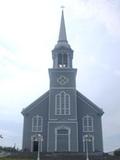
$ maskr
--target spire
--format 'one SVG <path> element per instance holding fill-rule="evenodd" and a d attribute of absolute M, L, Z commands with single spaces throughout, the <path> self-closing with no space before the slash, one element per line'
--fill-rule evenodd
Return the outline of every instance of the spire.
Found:
<path fill-rule="evenodd" d="M 72 67 L 73 51 L 67 41 L 66 31 L 65 26 L 64 17 L 64 13 L 62 9 L 61 22 L 60 27 L 59 38 L 57 43 L 52 51 L 53 64 L 53 68 L 72 68 Z"/>
<path fill-rule="evenodd" d="M 55 45 L 55 49 L 60 48 L 60 47 L 71 48 L 67 41 L 66 31 L 64 17 L 64 12 L 62 8 L 61 22 L 60 27 L 59 38 L 57 44 Z"/>
<path fill-rule="evenodd" d="M 59 38 L 58 42 L 67 42 L 66 30 L 65 26 L 64 17 L 64 13 L 62 9 L 61 23 L 60 27 Z"/>

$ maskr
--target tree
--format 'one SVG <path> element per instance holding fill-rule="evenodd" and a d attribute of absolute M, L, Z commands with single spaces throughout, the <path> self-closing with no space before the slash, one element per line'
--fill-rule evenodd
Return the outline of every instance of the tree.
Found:
<path fill-rule="evenodd" d="M 120 148 L 116 150 L 114 152 L 115 157 L 116 156 L 120 156 Z"/>
<path fill-rule="evenodd" d="M 2 134 L 1 136 L 0 134 L 0 138 L 3 138 Z"/>

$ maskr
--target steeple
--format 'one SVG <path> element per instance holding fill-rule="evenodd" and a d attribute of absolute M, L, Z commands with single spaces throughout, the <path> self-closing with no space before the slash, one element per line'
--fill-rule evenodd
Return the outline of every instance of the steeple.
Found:
<path fill-rule="evenodd" d="M 63 47 L 70 48 L 70 46 L 67 41 L 66 29 L 65 24 L 64 15 L 64 11 L 62 10 L 61 20 L 60 27 L 59 36 L 58 41 L 55 47 L 56 48 Z"/>
<path fill-rule="evenodd" d="M 65 27 L 64 14 L 63 10 L 62 10 L 61 23 L 60 27 L 59 38 L 58 42 L 67 42 L 66 29 Z"/>
<path fill-rule="evenodd" d="M 52 51 L 53 64 L 53 68 L 72 68 L 72 61 L 73 55 L 73 51 L 67 41 L 66 30 L 65 26 L 64 13 L 62 9 L 61 21 L 60 26 L 59 36 L 57 44 L 56 43 L 55 47 Z"/>

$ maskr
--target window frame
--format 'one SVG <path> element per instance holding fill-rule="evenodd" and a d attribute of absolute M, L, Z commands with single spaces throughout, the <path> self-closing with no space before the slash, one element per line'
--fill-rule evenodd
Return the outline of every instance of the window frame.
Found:
<path fill-rule="evenodd" d="M 94 132 L 94 127 L 93 122 L 94 124 L 93 119 L 93 117 L 89 115 L 87 115 L 82 118 L 82 122 L 83 132 Z M 87 124 L 85 126 L 85 122 L 86 120 Z M 91 125 L 88 124 L 91 123 Z"/>
<path fill-rule="evenodd" d="M 68 59 L 67 61 L 68 57 L 67 54 L 63 53 L 65 54 L 60 53 L 58 56 L 58 66 L 61 68 L 66 68 L 68 65 Z"/>
<path fill-rule="evenodd" d="M 32 117 L 32 132 L 42 132 L 43 130 L 43 117 L 39 115 L 36 115 Z M 39 121 L 40 119 L 41 123 L 39 125 Z M 36 121 L 36 125 L 35 126 L 34 121 Z"/>
<path fill-rule="evenodd" d="M 63 91 L 61 91 L 61 92 L 55 95 L 55 115 L 70 115 L 71 114 L 70 109 L 70 95 L 67 93 Z"/>

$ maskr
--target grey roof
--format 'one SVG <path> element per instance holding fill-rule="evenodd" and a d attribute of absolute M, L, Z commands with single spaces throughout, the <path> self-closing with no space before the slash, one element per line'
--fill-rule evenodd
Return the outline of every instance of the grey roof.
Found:
<path fill-rule="evenodd" d="M 66 29 L 65 27 L 64 14 L 63 10 L 62 10 L 61 23 L 60 27 L 59 38 L 58 42 L 62 41 L 67 42 Z"/>
<path fill-rule="evenodd" d="M 44 100 L 49 97 L 49 91 L 48 91 L 45 93 L 32 103 L 30 105 L 23 109 L 21 113 L 23 114 L 23 115 L 27 113 L 33 109 L 37 106 Z"/>
<path fill-rule="evenodd" d="M 49 91 L 48 91 L 45 93 L 36 100 L 31 104 L 22 110 L 22 113 L 23 115 L 27 113 L 33 109 L 37 106 L 44 100 L 49 97 Z M 77 92 L 77 97 L 85 103 L 89 105 L 93 110 L 95 110 L 98 114 L 103 115 L 104 111 L 103 113 L 103 110 L 96 105 L 83 95 L 78 91 Z"/>
<path fill-rule="evenodd" d="M 54 47 L 57 48 L 63 47 L 70 48 L 71 48 L 67 41 L 66 28 L 65 26 L 64 13 L 62 9 L 61 21 L 60 28 L 58 41 L 56 46 Z"/>
<path fill-rule="evenodd" d="M 99 114 L 102 115 L 104 114 L 104 111 L 99 107 L 87 98 L 78 91 L 77 92 L 77 97 L 81 99 L 79 100 L 81 100 L 85 103 L 87 104 L 94 110 Z"/>

